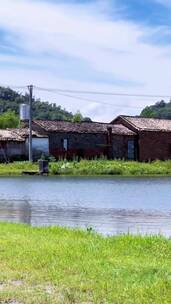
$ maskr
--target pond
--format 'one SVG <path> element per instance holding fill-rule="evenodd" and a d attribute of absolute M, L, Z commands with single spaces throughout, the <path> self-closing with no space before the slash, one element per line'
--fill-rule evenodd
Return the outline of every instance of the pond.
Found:
<path fill-rule="evenodd" d="M 0 221 L 5 221 L 25 223 L 35 226 L 44 226 L 57 225 L 69 227 L 84 228 L 92 228 L 96 231 L 106 235 L 112 235 L 125 233 L 158 234 L 162 234 L 166 236 L 171 236 L 171 178 L 119 178 L 97 177 L 4 177 L 0 179 Z"/>

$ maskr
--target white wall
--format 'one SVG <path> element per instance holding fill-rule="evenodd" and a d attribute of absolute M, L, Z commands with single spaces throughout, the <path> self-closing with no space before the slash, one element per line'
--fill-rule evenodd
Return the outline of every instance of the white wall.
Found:
<path fill-rule="evenodd" d="M 40 155 L 42 154 L 49 155 L 49 139 L 47 138 L 33 138 L 32 141 L 33 149 L 33 153 L 34 155 L 39 153 Z M 26 139 L 26 148 L 28 152 L 28 139 Z"/>

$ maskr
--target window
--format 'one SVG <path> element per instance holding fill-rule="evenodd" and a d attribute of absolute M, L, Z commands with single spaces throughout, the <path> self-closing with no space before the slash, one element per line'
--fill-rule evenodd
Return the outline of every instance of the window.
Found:
<path fill-rule="evenodd" d="M 63 139 L 63 149 L 66 151 L 68 151 L 68 139 Z"/>
<path fill-rule="evenodd" d="M 135 145 L 134 140 L 129 140 L 128 143 L 128 159 L 130 160 L 134 160 L 135 158 Z"/>

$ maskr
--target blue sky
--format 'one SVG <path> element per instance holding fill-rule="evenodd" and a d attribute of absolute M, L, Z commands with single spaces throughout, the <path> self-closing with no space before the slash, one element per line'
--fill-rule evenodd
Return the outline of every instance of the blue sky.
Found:
<path fill-rule="evenodd" d="M 170 89 L 171 67 L 171 0 L 77 0 L 73 1 L 45 0 L 6 0 L 1 7 L 0 14 L 0 60 L 1 68 L 0 83 L 10 85 L 26 85 L 32 83 L 41 87 L 55 87 L 65 89 L 108 91 L 125 93 L 148 94 L 152 93 L 169 95 Z M 92 102 L 86 102 L 71 99 L 49 93 L 35 91 L 35 96 L 55 102 L 74 112 L 80 109 L 85 116 L 90 116 L 96 120 L 109 121 L 118 114 L 138 114 L 143 106 L 157 101 L 143 99 L 96 96 L 84 96 L 92 100 L 97 100 L 110 103 L 114 106 L 102 106 Z"/>
<path fill-rule="evenodd" d="M 168 9 L 167 5 L 163 5 L 164 3 L 165 2 L 153 0 L 123 0 L 121 1 L 117 0 L 119 6 L 119 3 L 123 3 L 121 5 L 126 7 L 125 17 L 135 22 L 145 24 L 152 26 L 163 25 L 168 25 L 170 22 L 170 13 Z"/>

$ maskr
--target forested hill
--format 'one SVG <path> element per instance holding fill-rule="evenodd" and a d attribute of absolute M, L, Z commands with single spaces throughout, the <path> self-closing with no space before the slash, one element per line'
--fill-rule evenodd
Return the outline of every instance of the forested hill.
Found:
<path fill-rule="evenodd" d="M 69 121 L 74 120 L 74 116 L 77 119 L 84 120 L 84 119 L 80 113 L 78 113 L 74 115 L 70 112 L 69 112 L 64 109 L 62 109 L 60 105 L 52 104 L 51 103 L 42 101 L 38 99 L 34 99 L 33 102 L 33 118 L 35 119 L 48 120 L 65 120 Z M 6 88 L 0 87 L 0 112 L 1 114 L 6 112 L 13 111 L 17 114 L 19 114 L 19 108 L 21 103 L 28 103 L 28 95 L 24 95 L 20 94 L 15 91 L 10 89 L 11 88 Z"/>
<path fill-rule="evenodd" d="M 145 107 L 141 113 L 140 116 L 143 117 L 152 118 L 171 119 L 171 101 L 168 103 L 162 100 L 163 101 L 158 102 L 153 105 Z"/>

